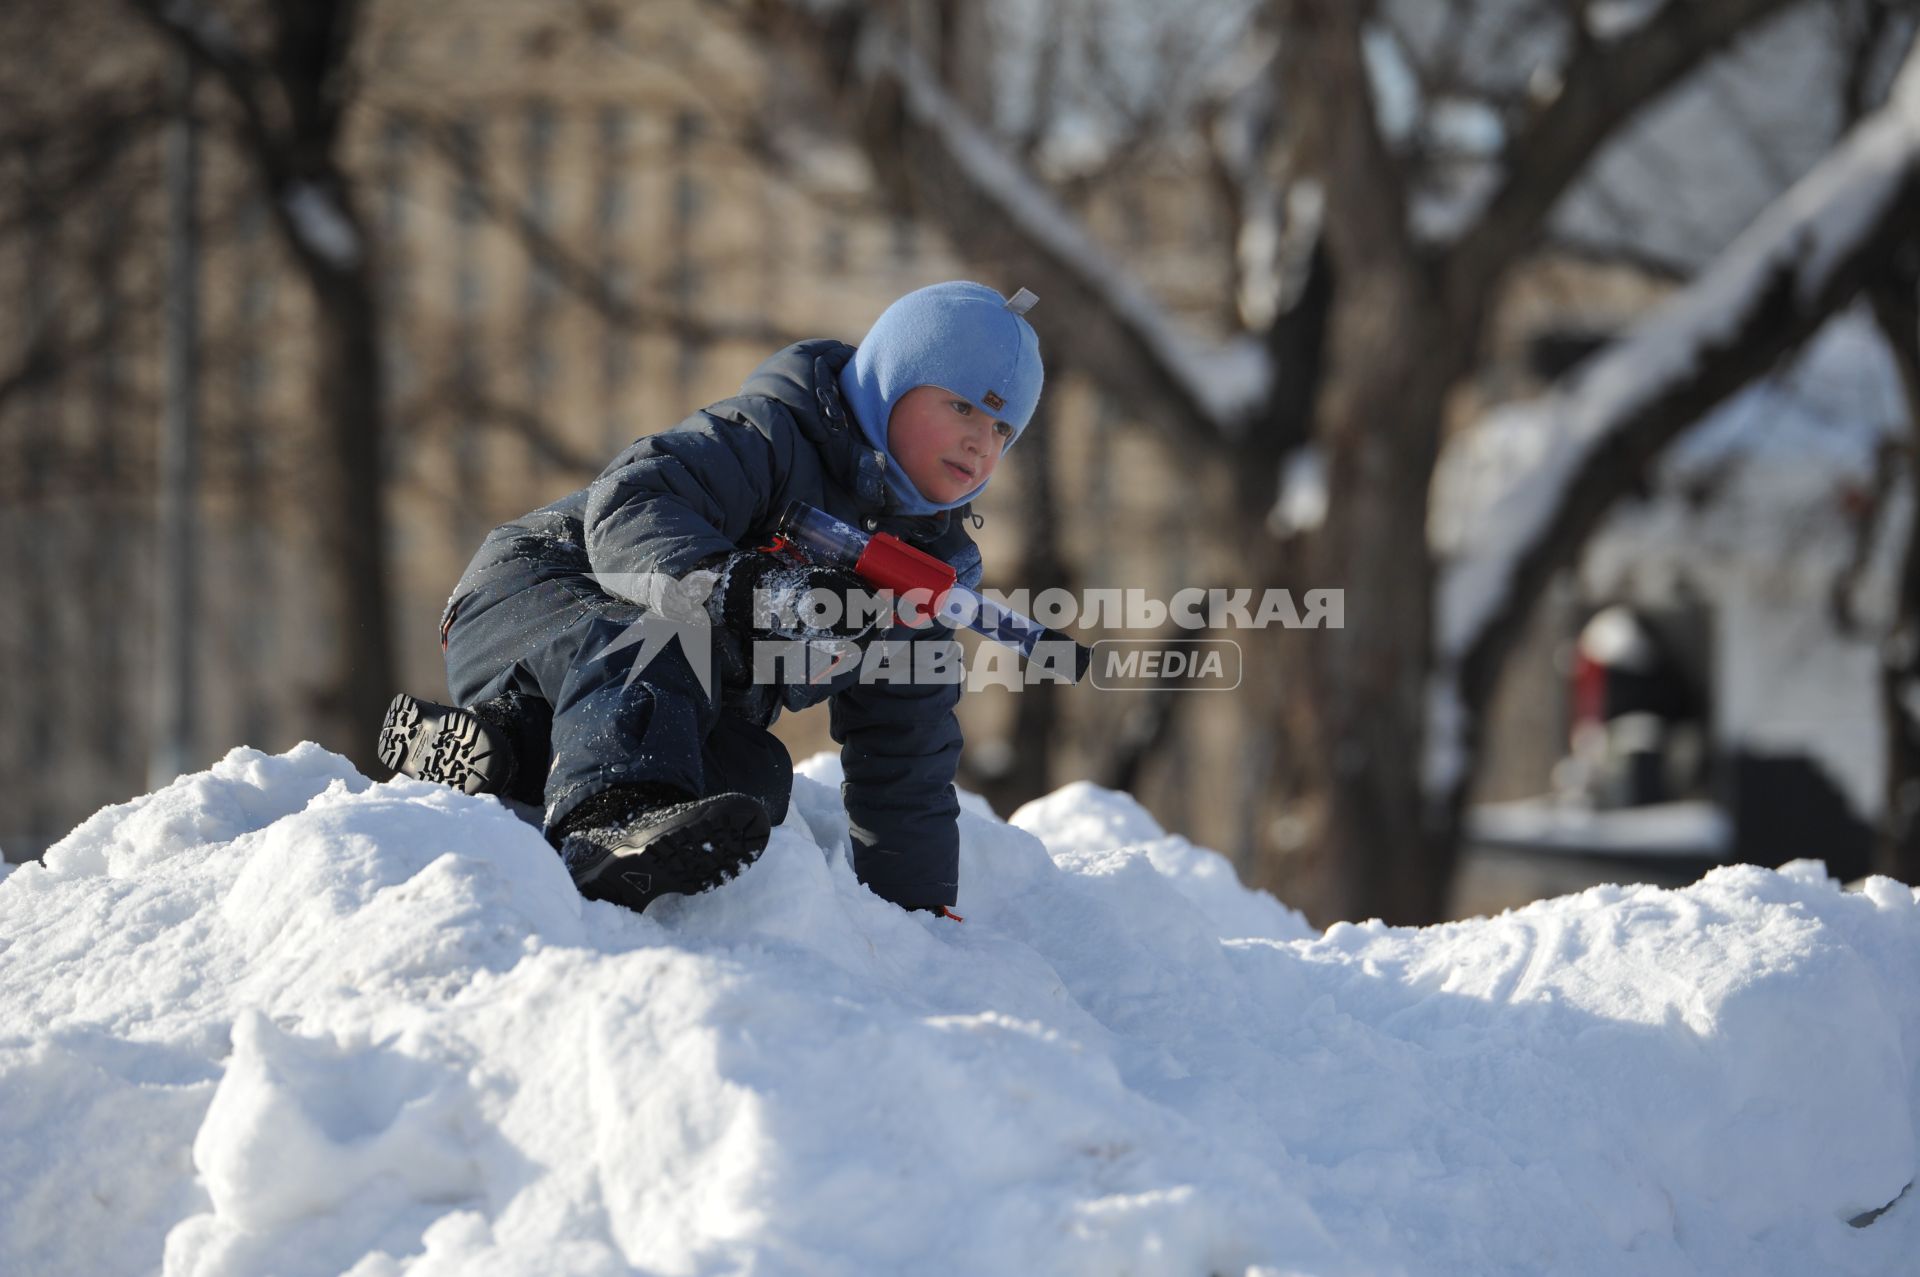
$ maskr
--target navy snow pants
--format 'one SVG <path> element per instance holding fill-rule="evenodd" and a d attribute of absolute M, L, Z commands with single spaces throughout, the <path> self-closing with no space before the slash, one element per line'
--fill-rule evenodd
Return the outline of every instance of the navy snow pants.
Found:
<path fill-rule="evenodd" d="M 467 571 L 448 606 L 443 626 L 448 685 L 456 704 L 471 705 L 511 690 L 536 698 L 552 710 L 548 758 L 520 758 L 519 767 L 546 767 L 544 824 L 549 833 L 585 798 L 615 785 L 651 782 L 673 785 L 697 796 L 740 791 L 761 800 L 775 826 L 785 818 L 792 787 L 792 759 L 781 741 L 758 724 L 722 712 L 698 681 L 678 642 L 669 645 L 629 682 L 641 644 L 619 645 L 643 609 L 599 590 L 577 545 L 546 543 L 535 553 L 481 555 Z M 713 663 L 716 696 L 720 663 Z"/>

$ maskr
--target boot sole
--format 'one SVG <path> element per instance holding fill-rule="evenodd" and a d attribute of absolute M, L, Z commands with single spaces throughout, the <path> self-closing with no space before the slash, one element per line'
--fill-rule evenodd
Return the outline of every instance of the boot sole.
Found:
<path fill-rule="evenodd" d="M 510 757 L 487 725 L 467 711 L 400 694 L 390 704 L 380 732 L 378 755 L 384 764 L 399 774 L 447 785 L 470 795 L 501 792 L 507 786 Z"/>
<path fill-rule="evenodd" d="M 640 912 L 661 895 L 703 893 L 734 879 L 758 858 L 770 838 L 770 822 L 760 802 L 742 795 L 724 795 L 730 801 L 704 800 L 699 806 L 663 824 L 638 830 L 634 838 L 613 848 L 575 870 L 573 878 L 582 895 L 589 899 L 610 901 Z"/>

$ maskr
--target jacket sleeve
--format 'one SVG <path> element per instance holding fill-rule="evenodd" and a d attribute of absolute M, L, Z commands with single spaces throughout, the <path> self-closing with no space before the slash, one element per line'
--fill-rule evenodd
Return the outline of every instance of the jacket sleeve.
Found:
<path fill-rule="evenodd" d="M 958 879 L 958 799 L 953 785 L 963 741 L 955 710 L 964 684 L 959 681 L 854 684 L 830 701 L 830 732 L 842 749 L 842 800 L 849 816 L 854 865 L 860 880 L 885 899 L 908 908 L 956 904 Z M 912 634 L 911 645 L 944 644 L 956 670 L 963 655 L 949 627 L 935 624 Z M 977 589 L 982 572 L 979 551 L 969 540 L 953 560 L 960 583 Z"/>
<path fill-rule="evenodd" d="M 958 802 L 953 783 L 963 742 L 955 710 L 962 688 L 961 682 L 858 683 L 835 695 L 830 702 L 830 732 L 841 751 L 843 770 L 842 798 L 849 817 L 854 864 L 858 879 L 884 898 L 906 908 L 956 904 L 958 876 Z M 913 648 L 926 643 L 954 644 L 950 655 L 958 662 L 958 648 L 945 626 L 931 626 L 903 646 Z"/>
<path fill-rule="evenodd" d="M 745 536 L 768 517 L 780 476 L 788 471 L 795 434 L 783 410 L 769 400 L 766 411 L 776 415 L 767 434 L 755 426 L 743 410 L 724 402 L 695 414 L 673 430 L 640 438 L 623 451 L 590 487 L 582 522 L 591 567 L 613 593 L 631 597 L 630 590 L 619 588 L 621 576 L 657 572 L 678 578 L 714 556 L 734 550 Z"/>

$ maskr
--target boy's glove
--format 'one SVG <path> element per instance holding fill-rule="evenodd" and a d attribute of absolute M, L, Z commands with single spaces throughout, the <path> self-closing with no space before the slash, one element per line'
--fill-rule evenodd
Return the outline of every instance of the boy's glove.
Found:
<path fill-rule="evenodd" d="M 760 551 L 735 552 L 719 565 L 720 576 L 707 605 L 714 620 L 744 642 L 765 639 L 811 642 L 849 642 L 863 649 L 879 632 L 871 608 L 855 608 L 851 597 L 867 595 L 867 586 L 845 569 L 793 561 Z"/>

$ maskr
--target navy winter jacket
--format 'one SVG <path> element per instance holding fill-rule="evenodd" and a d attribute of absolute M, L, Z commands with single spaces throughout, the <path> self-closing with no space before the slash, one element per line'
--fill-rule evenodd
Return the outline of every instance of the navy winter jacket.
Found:
<path fill-rule="evenodd" d="M 590 486 L 491 534 L 488 547 L 525 555 L 530 533 L 574 555 L 581 544 L 601 585 L 617 593 L 626 574 L 661 573 L 678 578 L 724 553 L 764 545 L 788 501 L 801 500 L 865 530 L 889 531 L 954 566 L 962 584 L 979 586 L 981 554 L 966 531 L 967 507 L 928 516 L 889 515 L 883 455 L 869 447 L 845 408 L 836 377 L 855 349 L 834 339 L 798 342 L 769 358 L 744 382 L 740 394 L 695 413 L 672 430 L 640 438 L 623 450 Z M 843 800 L 850 819 L 856 872 L 879 895 L 906 906 L 954 904 L 957 880 L 957 801 L 953 785 L 963 739 L 954 712 L 962 686 L 958 682 L 860 684 L 855 670 L 815 687 L 788 686 L 783 699 L 789 709 L 829 699 L 831 736 L 842 748 Z M 919 630 L 896 628 L 891 637 L 919 643 L 951 643 L 951 629 L 936 624 Z M 770 723 L 778 706 L 748 713 Z"/>

